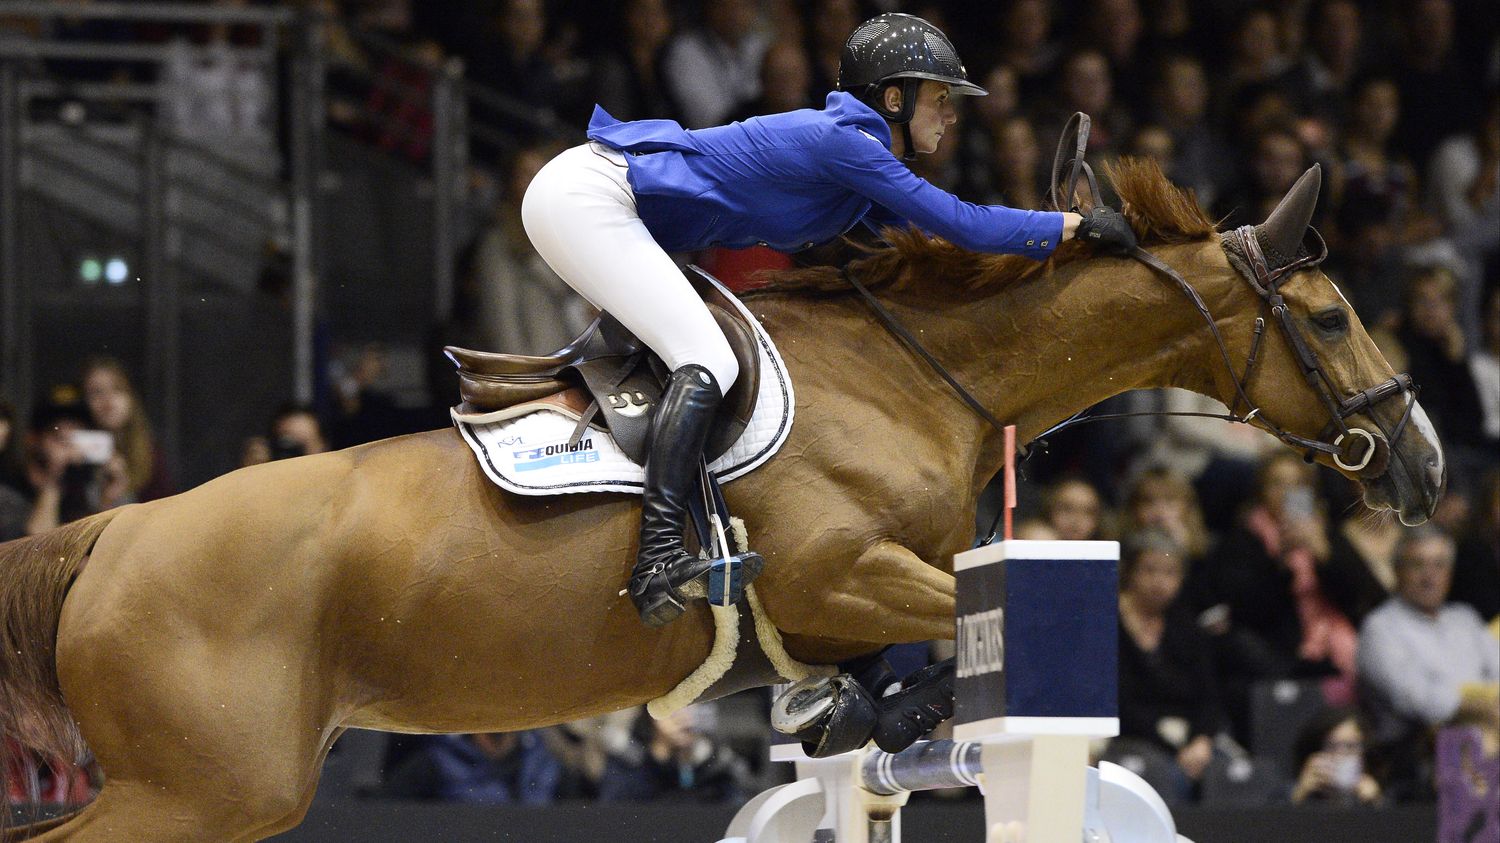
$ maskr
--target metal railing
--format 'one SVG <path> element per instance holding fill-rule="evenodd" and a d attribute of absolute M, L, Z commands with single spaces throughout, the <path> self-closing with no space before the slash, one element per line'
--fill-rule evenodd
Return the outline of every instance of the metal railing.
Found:
<path fill-rule="evenodd" d="M 176 210 L 185 200 L 246 222 L 249 229 L 274 228 L 290 254 L 294 397 L 305 402 L 314 398 L 314 335 L 319 279 L 328 277 L 326 165 L 328 134 L 346 128 L 329 122 L 330 102 L 355 110 L 357 122 L 373 133 L 426 153 L 397 155 L 430 190 L 430 229 L 415 234 L 431 246 L 431 319 L 447 320 L 453 307 L 457 256 L 472 228 L 467 193 L 472 168 L 491 166 L 521 145 L 518 134 L 581 141 L 582 133 L 544 109 L 536 109 L 466 79 L 461 59 L 432 60 L 385 36 L 287 7 L 237 7 L 148 2 L 0 0 L 0 19 L 31 21 L 43 34 L 36 38 L 0 35 L 0 376 L 9 395 L 23 405 L 35 394 L 32 314 L 37 302 L 21 255 L 23 198 L 33 191 L 23 174 L 33 165 L 61 173 L 70 163 L 33 138 L 31 114 L 39 103 L 85 103 L 137 130 L 137 147 L 123 149 L 71 125 L 64 114 L 48 121 L 49 131 L 66 131 L 67 142 L 134 169 L 134 186 L 68 169 L 69 182 L 85 184 L 115 207 L 133 204 L 132 226 L 119 219 L 103 221 L 134 238 L 140 249 L 145 391 L 157 410 L 168 449 L 176 440 L 180 414 L 182 273 L 167 271 L 176 258 L 171 246 L 186 237 L 229 255 L 245 253 L 243 235 Z M 266 151 L 274 166 L 250 168 L 237 153 L 170 128 L 171 92 L 163 80 L 170 57 L 197 62 L 228 52 L 233 61 L 265 69 L 273 140 Z M 179 32 L 208 25 L 230 25 L 251 36 L 218 46 L 140 38 L 116 42 L 75 26 L 64 39 L 47 33 L 62 22 L 135 22 Z M 187 157 L 277 200 L 277 209 L 267 208 L 220 184 L 172 172 L 165 164 Z M 97 74 L 69 79 L 55 67 L 130 68 L 127 79 L 102 83 Z M 343 62 L 329 42 L 334 34 L 363 53 L 364 62 Z M 421 128 L 397 117 L 414 110 L 424 114 Z M 387 72 L 394 62 L 418 71 L 409 77 Z"/>
<path fill-rule="evenodd" d="M 44 30 L 58 21 L 135 21 L 177 26 L 225 24 L 252 28 L 257 46 L 228 48 L 234 62 L 257 67 L 272 81 L 285 54 L 293 75 L 288 179 L 278 175 L 274 166 L 259 171 L 234 155 L 168 130 L 162 115 L 164 68 L 174 55 L 198 62 L 213 48 L 177 43 L 76 39 L 8 37 L 0 40 L 0 277 L 0 368 L 8 390 L 23 407 L 36 391 L 34 358 L 36 290 L 24 267 L 21 214 L 28 189 L 26 170 L 66 173 L 69 183 L 112 202 L 134 205 L 134 226 L 121 218 L 107 221 L 130 238 L 138 251 L 144 391 L 153 407 L 169 463 L 174 463 L 182 418 L 183 273 L 169 271 L 171 241 L 183 232 L 232 254 L 245 254 L 244 243 L 236 250 L 232 233 L 172 212 L 172 196 L 183 196 L 234 219 L 289 229 L 295 266 L 293 316 L 298 371 L 293 375 L 298 394 L 310 397 L 314 263 L 313 210 L 319 122 L 297 116 L 319 111 L 311 32 L 315 24 L 284 8 L 241 8 L 117 2 L 71 3 L 0 1 L 0 18 L 33 20 Z M 39 104 L 48 100 L 124 107 L 127 145 L 104 140 L 63 113 L 42 121 L 31 119 Z M 231 174 L 238 184 L 253 184 L 288 210 L 280 215 L 206 181 L 172 174 L 168 156 L 195 158 L 200 169 Z M 71 67 L 137 65 L 145 72 L 126 82 L 79 80 L 48 71 L 59 62 Z M 63 156 L 53 145 L 60 139 L 99 166 L 134 174 L 134 185 L 124 186 Z M 267 87 L 270 114 L 277 108 L 274 80 Z M 290 225 L 275 219 L 290 214 Z"/>

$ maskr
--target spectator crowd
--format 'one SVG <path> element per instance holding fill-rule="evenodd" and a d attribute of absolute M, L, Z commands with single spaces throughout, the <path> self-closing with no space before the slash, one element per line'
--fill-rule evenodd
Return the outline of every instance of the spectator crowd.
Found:
<path fill-rule="evenodd" d="M 1146 775 L 1171 802 L 1231 795 L 1271 802 L 1379 805 L 1434 797 L 1440 729 L 1475 729 L 1492 755 L 1500 741 L 1500 110 L 1500 11 L 1478 0 L 1292 0 L 1191 3 L 1186 0 L 1007 0 L 988 4 L 951 1 L 901 6 L 950 32 L 988 98 L 962 98 L 959 129 L 913 168 L 966 200 L 1041 207 L 1052 141 L 1075 110 L 1093 117 L 1090 160 L 1150 156 L 1228 227 L 1261 220 L 1309 165 L 1321 163 L 1326 180 L 1314 222 L 1330 246 L 1324 271 L 1337 283 L 1395 370 L 1411 372 L 1449 458 L 1448 491 L 1430 524 L 1415 529 L 1363 511 L 1353 485 L 1248 427 L 1180 416 L 1074 429 L 1023 467 L 1021 538 L 1120 539 L 1120 737 L 1097 751 Z M 330 21 L 326 36 L 333 67 L 392 81 L 354 108 L 350 86 L 330 85 L 329 121 L 374 146 L 417 161 L 431 154 L 432 115 L 389 91 L 424 88 L 446 61 L 459 59 L 468 77 L 512 102 L 509 143 L 475 159 L 473 180 L 490 185 L 462 258 L 448 339 L 476 346 L 539 354 L 563 345 L 592 317 L 527 244 L 519 224 L 519 200 L 532 174 L 580 131 L 596 101 L 619 119 L 670 118 L 695 127 L 820 104 L 836 78 L 842 41 L 862 19 L 895 6 L 846 0 L 626 0 L 601 11 L 585 0 L 454 2 L 307 0 Z M 386 749 L 378 796 L 535 804 L 562 798 L 742 800 L 756 788 L 760 749 L 724 741 L 720 711 L 708 704 L 659 722 L 636 712 L 521 734 L 400 738 Z M 176 490 L 129 372 L 115 359 L 84 360 L 77 379 L 42 396 L 28 419 L 0 402 L 0 541 L 34 533 L 98 510 Z M 233 444 L 242 466 L 355 444 L 413 426 L 382 392 L 382 350 L 351 349 L 316 407 L 288 405 L 272 412 L 264 435 Z M 176 82 L 236 91 L 237 113 L 220 97 L 183 94 L 177 120 L 264 123 L 264 86 L 183 64 Z M 737 288 L 755 284 L 755 271 L 836 258 L 824 251 L 795 258 L 753 248 L 692 256 Z M 1120 410 L 1213 411 L 1210 399 L 1164 389 L 1111 399 Z M 17 801 L 45 792 L 77 796 L 79 773 L 37 760 Z M 374 61 L 366 37 L 400 45 L 399 59 Z M 195 33 L 205 43 L 233 43 L 233 30 Z M 921 645 L 900 654 L 915 667 L 930 656 Z M 435 383 L 436 405 L 452 390 Z"/>

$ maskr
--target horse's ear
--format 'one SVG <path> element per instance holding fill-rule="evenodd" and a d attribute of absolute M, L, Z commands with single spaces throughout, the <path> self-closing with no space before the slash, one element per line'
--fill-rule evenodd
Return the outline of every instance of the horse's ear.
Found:
<path fill-rule="evenodd" d="M 1315 163 L 1297 181 L 1264 223 L 1256 226 L 1256 237 L 1263 252 L 1274 262 L 1279 258 L 1289 260 L 1297 254 L 1311 221 L 1319 194 L 1321 182 L 1321 166 Z"/>

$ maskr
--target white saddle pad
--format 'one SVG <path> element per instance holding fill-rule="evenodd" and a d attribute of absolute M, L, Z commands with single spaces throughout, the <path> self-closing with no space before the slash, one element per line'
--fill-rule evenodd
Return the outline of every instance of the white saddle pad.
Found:
<path fill-rule="evenodd" d="M 537 496 L 589 492 L 640 492 L 644 482 L 644 469 L 630 460 L 607 432 L 591 426 L 574 446 L 567 444 L 577 425 L 578 415 L 555 409 L 542 409 L 519 416 L 509 416 L 509 411 L 485 414 L 465 414 L 456 407 L 450 412 L 457 428 L 475 454 L 485 474 L 500 487 L 514 493 Z M 733 446 L 709 466 L 721 483 L 743 476 L 772 457 L 785 441 L 793 423 L 794 393 L 785 366 L 771 339 L 747 308 L 731 296 L 732 301 L 754 328 L 760 360 L 760 382 L 756 406 L 748 426 Z"/>

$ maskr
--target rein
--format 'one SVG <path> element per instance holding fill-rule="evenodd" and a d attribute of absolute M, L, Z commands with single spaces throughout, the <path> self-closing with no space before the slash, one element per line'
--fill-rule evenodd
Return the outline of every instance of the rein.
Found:
<path fill-rule="evenodd" d="M 1394 445 L 1405 431 L 1416 403 L 1418 389 L 1406 372 L 1341 400 L 1336 397 L 1337 389 L 1299 329 L 1278 287 L 1298 271 L 1315 268 L 1327 258 L 1326 244 L 1316 230 L 1309 227 L 1314 248 L 1285 266 L 1271 268 L 1260 246 L 1254 226 L 1242 226 L 1227 236 L 1249 266 L 1248 282 L 1263 301 L 1261 313 L 1255 320 L 1252 343 L 1242 374 L 1237 375 L 1225 340 L 1202 296 L 1174 268 L 1138 245 L 1128 255 L 1174 282 L 1203 318 L 1236 389 L 1228 414 L 1159 411 L 1087 415 L 1085 410 L 1047 430 L 1032 440 L 1046 450 L 1045 438 L 1067 428 L 1089 422 L 1147 416 L 1181 416 L 1211 418 L 1247 424 L 1259 419 L 1263 428 L 1293 448 L 1302 450 L 1310 462 L 1316 453 L 1327 454 L 1338 467 L 1372 481 L 1386 472 Z M 1248 394 L 1247 387 L 1257 364 L 1268 315 L 1274 319 L 1297 360 L 1308 383 L 1329 411 L 1330 420 L 1316 440 L 1291 433 L 1267 416 Z M 1090 126 L 1089 117 L 1079 111 L 1068 121 L 1054 160 L 1051 190 L 1052 205 L 1061 211 L 1065 201 L 1075 213 L 1078 181 L 1085 178 L 1095 205 L 1101 204 L 1096 176 L 1084 158 Z M 1004 424 L 989 411 L 853 276 L 846 264 L 840 274 L 858 291 L 888 330 L 927 362 L 972 410 L 1003 435 Z M 1350 427 L 1344 422 L 1350 416 L 1371 410 L 1378 403 L 1395 396 L 1406 396 L 1404 412 L 1393 430 L 1389 430 L 1371 414 L 1378 436 L 1360 427 Z M 1030 456 L 1031 449 L 1023 446 L 1022 460 Z M 1248 410 L 1241 415 L 1238 410 L 1242 403 Z"/>
<path fill-rule="evenodd" d="M 953 389 L 966 404 L 1003 436 L 1005 425 L 989 411 L 962 385 L 946 369 L 878 300 L 871 292 L 851 274 L 846 264 L 841 270 L 842 276 L 860 293 L 888 330 L 927 362 Z"/>
<path fill-rule="evenodd" d="M 1308 228 L 1314 242 L 1305 255 L 1286 265 L 1272 268 L 1264 255 L 1253 226 L 1246 225 L 1227 235 L 1251 270 L 1244 277 L 1262 300 L 1261 314 L 1256 318 L 1252 343 L 1242 375 L 1236 376 L 1228 348 L 1213 316 L 1198 292 L 1169 264 L 1137 245 L 1127 254 L 1174 282 L 1203 318 L 1235 387 L 1235 396 L 1227 414 L 1165 411 L 1090 415 L 1078 414 L 1037 436 L 1045 448 L 1045 437 L 1074 425 L 1092 421 L 1144 416 L 1187 416 L 1213 418 L 1247 424 L 1258 418 L 1266 430 L 1291 447 L 1302 450 L 1309 462 L 1317 452 L 1327 454 L 1338 467 L 1371 481 L 1387 470 L 1393 446 L 1405 430 L 1416 403 L 1417 388 L 1406 372 L 1339 401 L 1335 396 L 1337 389 L 1300 331 L 1278 287 L 1298 271 L 1315 268 L 1327 258 L 1327 245 L 1316 229 Z M 1276 322 L 1298 362 L 1306 380 L 1329 411 L 1330 420 L 1316 440 L 1293 434 L 1268 417 L 1246 392 L 1258 360 L 1268 313 Z M 1064 129 L 1054 161 L 1051 190 L 1053 205 L 1060 210 L 1066 200 L 1074 212 L 1080 175 L 1086 177 L 1093 205 L 1101 204 L 1097 181 L 1089 164 L 1084 160 L 1090 124 L 1087 114 L 1075 113 Z M 1363 428 L 1346 426 L 1347 417 L 1372 409 L 1379 402 L 1398 395 L 1406 395 L 1405 409 L 1394 430 L 1389 431 L 1371 414 L 1380 438 Z M 1066 168 L 1065 191 L 1059 191 L 1059 178 Z M 1351 456 L 1362 441 L 1364 446 L 1357 460 Z M 1248 410 L 1242 415 L 1236 412 L 1242 403 Z M 1332 442 L 1325 441 L 1336 429 L 1337 435 Z"/>

